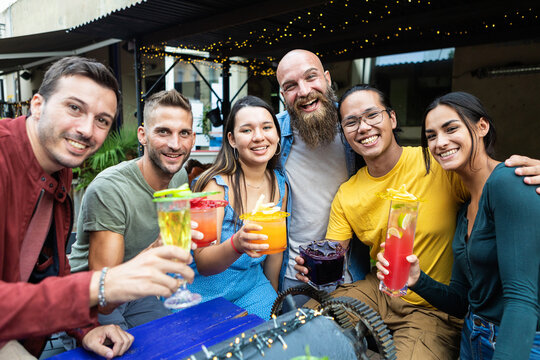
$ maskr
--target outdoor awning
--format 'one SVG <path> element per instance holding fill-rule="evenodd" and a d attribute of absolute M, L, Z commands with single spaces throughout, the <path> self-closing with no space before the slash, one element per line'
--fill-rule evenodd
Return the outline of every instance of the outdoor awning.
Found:
<path fill-rule="evenodd" d="M 64 56 L 76 55 L 118 42 L 120 39 L 101 38 L 94 35 L 75 33 L 69 33 L 64 30 L 55 31 L 24 36 L 0 39 L 0 74 L 4 74 L 18 70 L 25 69 L 29 69 L 40 64 L 47 63 Z"/>
<path fill-rule="evenodd" d="M 377 57 L 375 64 L 377 66 L 390 66 L 402 64 L 413 64 L 426 62 L 441 61 L 448 60 L 453 58 L 454 48 L 447 48 L 445 49 L 439 49 L 435 50 L 423 51 L 392 55 L 388 55 Z"/>
<path fill-rule="evenodd" d="M 152 44 L 157 52 L 165 45 L 206 51 L 219 58 L 238 56 L 249 58 L 279 59 L 286 51 L 296 48 L 306 48 L 318 53 L 323 60 L 333 61 L 443 48 L 539 38 L 540 30 L 540 3 L 536 0 L 509 1 L 505 0 L 484 0 L 472 2 L 468 0 L 405 0 L 401 1 L 319 0 L 141 0 L 133 5 L 110 13 L 82 25 L 69 29 L 70 32 L 105 37 L 112 34 L 123 39 L 137 38 L 149 53 Z"/>

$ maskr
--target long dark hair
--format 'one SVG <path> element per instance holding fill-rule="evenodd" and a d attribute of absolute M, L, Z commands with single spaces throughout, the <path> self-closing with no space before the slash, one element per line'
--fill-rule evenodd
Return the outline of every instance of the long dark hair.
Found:
<path fill-rule="evenodd" d="M 346 141 L 345 138 L 343 129 L 341 125 L 342 118 L 341 115 L 341 110 L 342 104 L 345 100 L 350 95 L 359 91 L 371 91 L 377 94 L 381 103 L 384 107 L 389 116 L 393 110 L 391 106 L 390 101 L 384 93 L 378 89 L 370 85 L 366 84 L 357 84 L 347 90 L 341 97 L 338 104 L 338 115 L 339 127 L 341 134 L 342 141 Z M 366 165 L 365 161 L 361 155 L 355 153 L 355 163 L 356 169 L 360 169 L 362 167 Z M 396 127 L 393 131 L 394 138 L 399 145 L 399 140 L 398 133 L 402 131 L 400 127 L 396 116 Z"/>
<path fill-rule="evenodd" d="M 223 130 L 223 143 L 214 163 L 210 168 L 203 173 L 197 181 L 194 187 L 194 191 L 202 191 L 216 175 L 231 175 L 231 181 L 230 187 L 232 191 L 233 207 L 235 213 L 234 218 L 235 226 L 238 222 L 238 216 L 245 212 L 242 202 L 242 190 L 247 192 L 244 175 L 239 160 L 235 157 L 233 148 L 227 139 L 229 133 L 234 134 L 234 130 L 237 113 L 243 108 L 248 107 L 258 107 L 263 108 L 268 111 L 271 115 L 280 139 L 281 137 L 281 130 L 277 119 L 272 107 L 263 100 L 257 97 L 248 95 L 238 100 L 233 106 L 230 113 L 225 122 Z M 273 199 L 276 193 L 274 169 L 278 166 L 279 162 L 280 150 L 269 160 L 266 168 L 271 178 L 271 198 Z"/>
<path fill-rule="evenodd" d="M 428 107 L 424 113 L 421 131 L 421 145 L 423 149 L 423 155 L 426 168 L 426 173 L 429 173 L 431 162 L 427 139 L 425 132 L 426 128 L 426 118 L 428 113 L 440 105 L 444 105 L 450 107 L 456 112 L 467 128 L 471 137 L 472 144 L 469 156 L 469 165 L 472 170 L 472 164 L 476 154 L 476 144 L 474 135 L 475 133 L 474 125 L 483 117 L 489 124 L 489 128 L 488 132 L 484 138 L 484 147 L 488 155 L 493 158 L 495 153 L 494 148 L 496 137 L 496 132 L 492 118 L 488 114 L 481 102 L 478 98 L 471 94 L 466 92 L 452 92 L 435 99 Z"/>

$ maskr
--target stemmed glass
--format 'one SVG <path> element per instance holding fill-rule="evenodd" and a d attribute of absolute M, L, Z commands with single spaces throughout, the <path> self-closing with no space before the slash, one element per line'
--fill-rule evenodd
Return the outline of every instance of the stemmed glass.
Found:
<path fill-rule="evenodd" d="M 157 205 L 158 221 L 162 242 L 166 245 L 171 245 L 178 246 L 187 251 L 191 251 L 191 221 L 190 200 L 220 193 L 218 192 L 206 192 L 192 193 L 189 188 L 188 184 L 184 184 L 178 188 L 161 190 L 154 193 L 154 201 Z M 181 285 L 175 294 L 165 300 L 164 305 L 170 309 L 183 309 L 200 303 L 202 298 L 200 294 L 192 293 L 187 289 L 185 280 L 178 274 L 168 274 L 174 277 L 181 280 Z"/>
<path fill-rule="evenodd" d="M 160 229 L 161 238 L 164 244 L 177 246 L 189 252 L 191 249 L 191 231 L 190 208 L 190 200 L 177 197 L 163 197 L 154 199 L 157 205 L 158 221 Z M 192 293 L 186 288 L 186 281 L 178 274 L 171 274 L 176 278 L 181 280 L 181 286 L 173 295 L 165 300 L 164 305 L 170 309 L 183 309 L 198 304 L 202 298 L 200 294 Z"/>

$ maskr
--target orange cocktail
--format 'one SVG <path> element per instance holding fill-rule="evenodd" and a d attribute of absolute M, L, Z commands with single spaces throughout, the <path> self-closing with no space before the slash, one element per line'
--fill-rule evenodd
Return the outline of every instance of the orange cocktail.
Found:
<path fill-rule="evenodd" d="M 244 214 L 239 217 L 246 222 L 253 223 L 262 226 L 262 231 L 250 231 L 253 233 L 264 234 L 268 236 L 268 240 L 254 240 L 251 242 L 262 244 L 268 244 L 270 248 L 258 252 L 264 254 L 271 254 L 283 252 L 287 246 L 286 217 L 290 215 L 289 213 L 281 211 L 276 211 L 271 213 L 259 212 Z"/>
<path fill-rule="evenodd" d="M 210 200 L 198 198 L 191 200 L 191 220 L 195 221 L 198 225 L 197 230 L 201 232 L 204 236 L 202 240 L 192 238 L 192 241 L 196 243 L 198 247 L 204 247 L 208 246 L 217 240 L 217 208 L 226 206 L 229 202 L 221 200 Z"/>

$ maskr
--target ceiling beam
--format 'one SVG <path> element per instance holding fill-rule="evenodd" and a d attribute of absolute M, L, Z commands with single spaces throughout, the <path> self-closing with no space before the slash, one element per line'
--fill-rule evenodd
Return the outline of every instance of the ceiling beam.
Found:
<path fill-rule="evenodd" d="M 142 37 L 142 43 L 147 45 L 180 39 L 187 36 L 214 31 L 238 25 L 255 22 L 260 20 L 287 13 L 321 5 L 328 2 L 328 0 L 277 0 L 273 1 L 266 1 L 212 16 L 190 22 L 172 26 Z"/>
<path fill-rule="evenodd" d="M 62 57 L 69 56 L 81 55 L 94 50 L 120 42 L 120 39 L 110 39 L 72 50 L 62 51 L 40 52 L 18 53 L 0 55 L 0 60 L 11 59 L 17 59 L 32 58 L 30 59 L 42 58 L 29 63 L 20 64 L 15 67 L 0 69 L 0 75 L 5 75 L 19 70 L 28 69 L 44 64 L 52 62 Z"/>
<path fill-rule="evenodd" d="M 0 60 L 13 59 L 35 58 L 44 57 L 61 57 L 77 55 L 81 54 L 116 43 L 120 42 L 122 40 L 113 38 L 106 40 L 100 42 L 72 50 L 57 51 L 37 52 L 13 53 L 0 54 Z"/>

